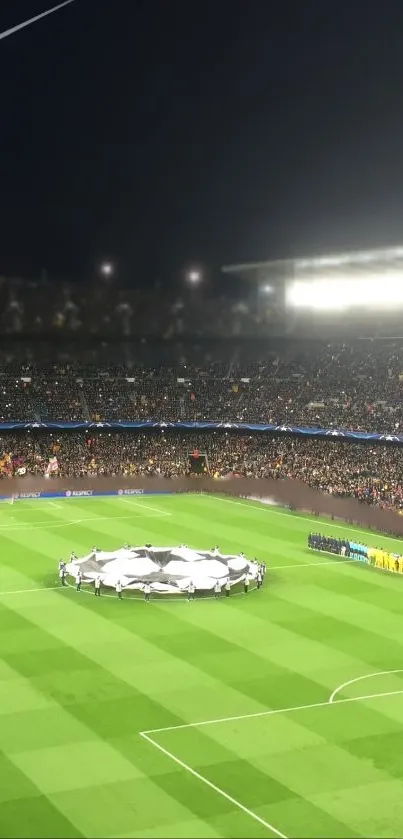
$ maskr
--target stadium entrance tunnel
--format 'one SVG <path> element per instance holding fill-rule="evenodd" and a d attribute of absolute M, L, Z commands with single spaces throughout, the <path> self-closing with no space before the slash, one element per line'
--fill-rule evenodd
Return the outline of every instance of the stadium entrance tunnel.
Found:
<path fill-rule="evenodd" d="M 256 587 L 262 573 L 257 562 L 248 560 L 243 554 L 223 554 L 216 548 L 208 551 L 191 549 L 184 545 L 163 547 L 126 545 L 116 550 L 107 552 L 95 548 L 87 555 L 81 558 L 73 557 L 66 567 L 69 583 L 80 590 L 112 596 L 121 595 L 135 597 L 167 597 L 172 598 L 189 597 L 193 598 L 228 596 L 234 592 Z"/>

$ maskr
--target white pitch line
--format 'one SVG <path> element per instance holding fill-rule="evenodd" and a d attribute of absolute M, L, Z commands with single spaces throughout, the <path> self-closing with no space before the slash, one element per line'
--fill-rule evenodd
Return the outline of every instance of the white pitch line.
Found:
<path fill-rule="evenodd" d="M 143 503 L 141 503 L 139 507 L 147 509 L 158 513 L 162 516 L 171 516 L 172 514 L 171 512 L 159 509 L 159 508 Z M 126 503 L 133 505 L 138 506 L 138 502 L 133 499 L 121 498 L 120 501 Z"/>
<path fill-rule="evenodd" d="M 165 515 L 172 515 L 158 510 L 155 514 L 140 516 L 127 515 L 111 516 L 104 516 L 90 517 L 70 520 L 66 522 L 50 523 L 46 521 L 35 521 L 30 524 L 24 522 L 4 525 L 0 524 L 0 532 L 9 530 L 12 531 L 30 530 L 66 527 L 78 524 L 84 524 L 95 521 L 101 523 L 108 520 L 127 519 L 137 520 L 159 518 Z"/>
<path fill-rule="evenodd" d="M 335 698 L 343 689 L 351 685 L 356 683 L 370 678 L 401 673 L 403 672 L 403 669 L 394 669 L 392 670 L 379 671 L 372 673 L 363 675 L 347 681 L 338 686 L 332 693 L 328 701 L 330 705 L 337 701 Z"/>
<path fill-rule="evenodd" d="M 214 497 L 214 500 L 232 504 L 242 507 L 248 507 L 263 512 L 267 512 L 282 516 L 292 517 L 292 513 L 272 508 L 275 506 L 264 505 L 259 502 L 249 503 L 242 500 L 238 501 L 231 499 L 222 498 L 221 496 L 210 496 L 206 493 L 201 493 L 202 497 Z M 382 534 L 375 530 L 366 530 L 365 528 L 357 529 L 350 528 L 347 523 L 342 525 L 336 524 L 322 520 L 326 518 L 325 514 L 319 518 L 324 526 L 342 530 L 345 532 L 363 534 L 381 537 L 402 544 L 403 539 Z M 312 525 L 317 517 L 312 515 L 311 518 L 299 514 L 296 510 L 295 520 L 299 520 L 308 522 Z"/>
<path fill-rule="evenodd" d="M 138 732 L 143 735 L 150 735 L 164 732 L 191 728 L 195 728 L 229 722 L 234 722 L 247 719 L 260 718 L 282 714 L 326 707 L 333 707 L 337 705 L 386 697 L 403 694 L 403 689 L 354 697 L 349 697 L 335 700 L 331 702 L 329 699 L 321 702 L 270 710 L 214 719 L 204 720 L 197 722 L 176 725 Z"/>
<path fill-rule="evenodd" d="M 4 39 L 10 36 L 45 17 L 70 4 L 75 0 L 65 0 L 65 1 L 47 11 L 46 11 L 19 24 L 0 33 L 0 40 Z"/>
<path fill-rule="evenodd" d="M 140 736 L 156 748 L 167 757 L 220 795 L 225 798 L 256 821 L 257 821 L 281 839 L 286 839 L 285 835 L 272 825 L 209 780 L 156 741 L 151 735 L 171 731 L 180 730 L 249 719 L 320 708 L 328 707 L 360 701 L 365 701 L 403 694 L 403 690 L 396 690 L 386 692 L 334 700 L 335 691 L 327 701 L 266 711 L 202 721 L 194 723 L 182 724 L 139 732 Z M 337 690 L 341 689 L 346 685 L 341 685 Z"/>
<path fill-rule="evenodd" d="M 240 802 L 194 769 L 160 744 L 155 741 L 145 732 L 140 732 L 140 736 L 152 745 L 182 768 L 188 772 L 215 792 L 227 800 L 250 817 L 262 825 L 275 835 L 281 839 L 286 839 L 285 834 L 281 832 L 275 827 Z"/>
<path fill-rule="evenodd" d="M 52 501 L 50 501 L 49 504 L 54 507 L 60 509 L 62 509 L 62 505 L 56 503 Z"/>
<path fill-rule="evenodd" d="M 335 568 L 344 563 L 351 562 L 357 562 L 357 560 L 349 559 L 336 561 L 327 561 L 315 563 L 299 564 L 296 563 L 288 566 L 276 566 L 267 568 L 269 573 L 272 570 L 295 569 L 322 566 L 331 566 Z M 0 596 L 41 591 L 48 591 L 56 589 L 62 590 L 62 586 L 55 586 L 46 588 L 28 589 L 16 591 L 0 591 Z M 158 604 L 173 603 L 188 603 L 186 598 L 179 595 L 177 597 L 172 596 L 168 598 L 160 599 L 157 596 L 150 601 Z M 213 594 L 198 597 L 196 602 L 213 599 Z M 132 596 L 123 599 L 129 602 L 134 600 L 139 601 L 144 599 L 140 596 Z M 232 592 L 231 597 L 244 595 L 243 591 Z M 105 592 L 102 596 L 116 599 L 116 594 L 109 594 Z M 82 589 L 81 593 L 92 594 L 93 590 Z M 66 588 L 71 589 L 75 587 L 67 583 Z M 250 593 L 256 590 L 256 587 L 250 589 Z M 152 518 L 151 516 L 146 518 Z"/>
<path fill-rule="evenodd" d="M 37 588 L 33 588 L 20 590 L 2 591 L 0 589 L 0 597 L 4 596 L 8 596 L 17 594 L 21 594 L 38 592 L 49 591 L 58 589 L 62 590 L 64 586 L 60 585 L 58 586 L 45 587 Z"/>
<path fill-rule="evenodd" d="M 351 558 L 339 559 L 338 555 L 334 555 L 335 559 L 334 560 L 314 562 L 308 563 L 295 563 L 291 565 L 271 566 L 267 566 L 267 572 L 270 573 L 270 571 L 287 569 L 302 568 L 314 567 L 323 566 L 328 566 L 336 568 L 343 564 L 360 562 L 360 560 L 353 559 Z"/>

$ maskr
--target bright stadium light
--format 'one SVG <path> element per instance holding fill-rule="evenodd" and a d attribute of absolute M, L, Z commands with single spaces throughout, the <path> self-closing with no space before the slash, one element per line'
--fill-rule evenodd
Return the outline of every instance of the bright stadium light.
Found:
<path fill-rule="evenodd" d="M 261 285 L 261 292 L 266 295 L 270 295 L 273 291 L 273 287 L 268 283 Z"/>
<path fill-rule="evenodd" d="M 112 263 L 108 262 L 105 262 L 101 264 L 100 268 L 100 272 L 103 276 L 108 277 L 110 277 L 113 273 L 114 269 Z"/>
<path fill-rule="evenodd" d="M 192 270 L 187 273 L 187 280 L 190 284 L 194 286 L 198 285 L 201 281 L 202 279 L 202 275 L 200 271 L 196 270 Z"/>
<path fill-rule="evenodd" d="M 303 308 L 322 311 L 339 311 L 349 309 L 395 309 L 403 306 L 403 276 L 401 272 L 392 271 L 379 275 L 372 275 L 364 277 L 348 276 L 343 275 L 338 278 L 323 278 L 311 281 L 297 281 L 290 285 L 286 292 L 286 302 L 288 306 L 295 308 Z"/>

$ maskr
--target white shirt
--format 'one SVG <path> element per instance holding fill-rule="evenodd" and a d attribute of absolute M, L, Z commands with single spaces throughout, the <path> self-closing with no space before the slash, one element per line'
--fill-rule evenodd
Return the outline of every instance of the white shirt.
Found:
<path fill-rule="evenodd" d="M 221 591 L 221 586 L 219 582 L 217 581 L 215 585 L 215 592 L 218 593 Z"/>
<path fill-rule="evenodd" d="M 116 590 L 119 594 L 122 590 L 122 585 L 120 581 L 117 581 L 116 586 Z"/>
<path fill-rule="evenodd" d="M 228 579 L 225 586 L 226 590 L 230 590 L 230 582 Z"/>
<path fill-rule="evenodd" d="M 195 590 L 195 587 L 193 582 L 192 581 L 189 585 L 189 592 L 193 594 Z"/>
<path fill-rule="evenodd" d="M 97 577 L 95 580 L 95 586 L 96 588 L 100 588 L 100 584 L 101 582 L 100 577 Z"/>
<path fill-rule="evenodd" d="M 151 590 L 150 585 L 148 584 L 146 584 L 144 588 L 145 595 L 146 594 L 150 594 Z"/>

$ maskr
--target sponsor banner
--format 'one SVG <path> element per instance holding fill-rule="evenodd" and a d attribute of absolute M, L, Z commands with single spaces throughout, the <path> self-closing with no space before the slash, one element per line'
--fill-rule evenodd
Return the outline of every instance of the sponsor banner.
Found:
<path fill-rule="evenodd" d="M 97 493 L 92 490 L 68 490 L 63 494 L 67 497 L 91 497 L 95 494 L 110 494 L 108 493 L 103 493 L 101 492 Z"/>
<path fill-rule="evenodd" d="M 14 499 L 23 500 L 30 500 L 64 498 L 82 498 L 89 497 L 124 496 L 161 495 L 166 495 L 175 494 L 171 491 L 165 491 L 137 489 L 119 489 L 121 490 L 107 491 L 83 490 L 71 490 L 51 492 L 23 492 L 14 494 Z M 0 501 L 5 501 L 10 500 L 10 496 L 0 495 Z"/>
<path fill-rule="evenodd" d="M 142 489 L 119 489 L 117 492 L 118 495 L 125 495 L 132 496 L 145 494 L 145 491 Z"/>
<path fill-rule="evenodd" d="M 129 429 L 161 429 L 194 430 L 235 430 L 251 432 L 269 432 L 279 434 L 294 434 L 312 437 L 369 441 L 382 441 L 394 443 L 403 443 L 403 434 L 392 434 L 368 433 L 343 429 L 334 429 L 266 424 L 254 424 L 238 422 L 160 422 L 148 421 L 134 422 L 122 421 L 100 422 L 86 422 L 30 422 L 0 423 L 0 429 L 7 430 L 50 430 L 54 431 L 71 430 L 87 430 L 106 429 L 110 430 Z"/>

